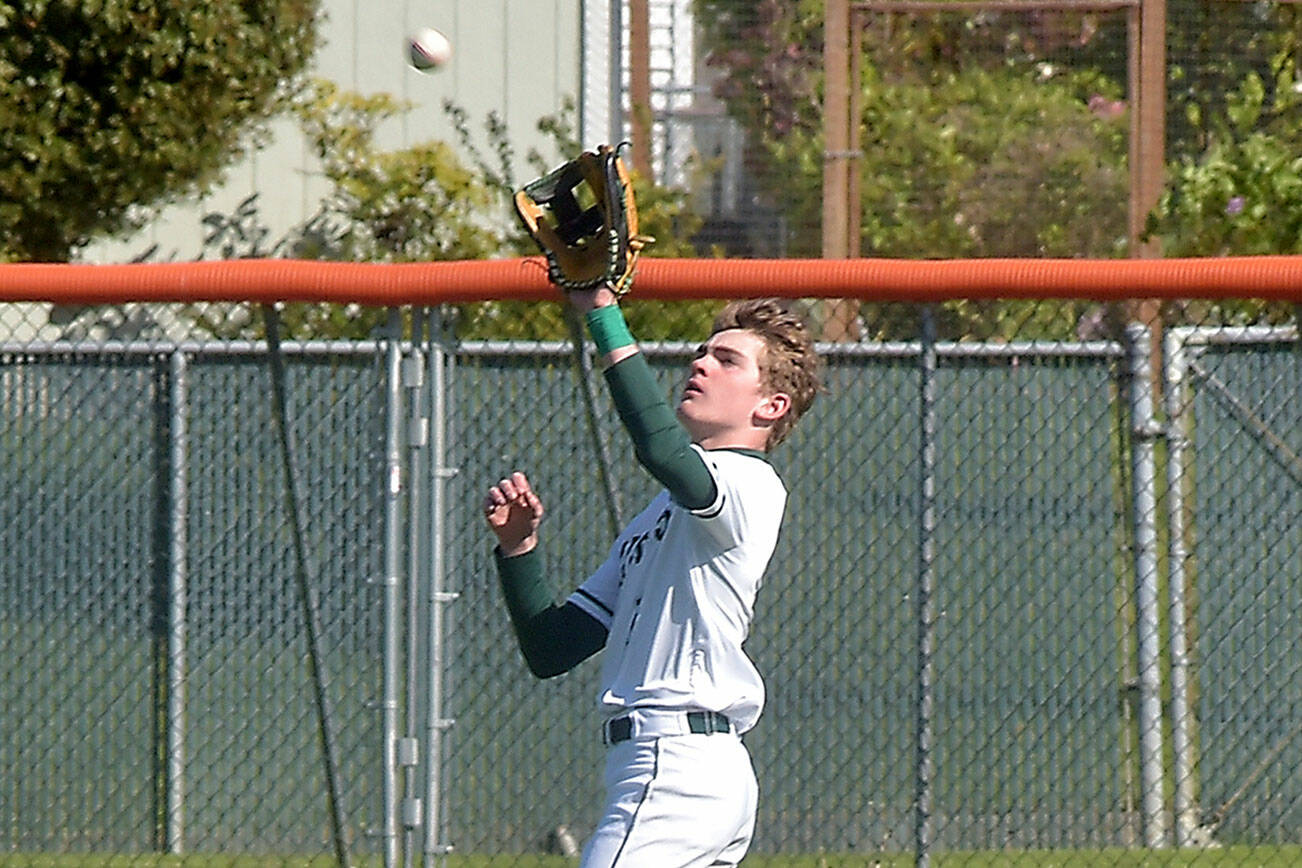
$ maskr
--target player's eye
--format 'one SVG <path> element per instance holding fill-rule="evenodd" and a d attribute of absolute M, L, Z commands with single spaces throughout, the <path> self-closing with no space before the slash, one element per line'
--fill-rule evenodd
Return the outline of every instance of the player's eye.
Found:
<path fill-rule="evenodd" d="M 733 352 L 722 348 L 717 350 L 714 354 L 716 358 L 722 365 L 729 366 L 736 366 L 738 363 L 738 356 Z"/>

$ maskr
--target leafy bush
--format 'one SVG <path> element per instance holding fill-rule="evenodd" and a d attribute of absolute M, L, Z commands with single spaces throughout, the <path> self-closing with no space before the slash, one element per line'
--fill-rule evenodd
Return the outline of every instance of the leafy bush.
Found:
<path fill-rule="evenodd" d="M 1302 80 L 1298 80 L 1291 61 L 1282 67 L 1269 97 L 1261 77 L 1251 72 L 1227 98 L 1225 116 L 1208 120 L 1208 145 L 1201 154 L 1183 158 L 1173 165 L 1167 188 L 1146 226 L 1150 236 L 1161 236 L 1166 256 L 1302 254 L 1302 92 Z"/>

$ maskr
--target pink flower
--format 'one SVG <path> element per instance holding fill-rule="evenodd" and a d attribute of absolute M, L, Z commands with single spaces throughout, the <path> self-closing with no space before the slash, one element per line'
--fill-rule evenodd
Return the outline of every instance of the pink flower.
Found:
<path fill-rule="evenodd" d="M 1101 94 L 1096 93 L 1089 98 L 1087 105 L 1094 114 L 1104 120 L 1114 120 L 1123 116 L 1126 111 L 1126 103 L 1122 100 L 1111 100 Z"/>

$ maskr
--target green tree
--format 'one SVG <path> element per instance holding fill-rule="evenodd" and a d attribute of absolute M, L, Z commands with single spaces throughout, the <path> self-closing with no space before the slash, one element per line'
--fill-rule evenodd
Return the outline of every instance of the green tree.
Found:
<path fill-rule="evenodd" d="M 289 91 L 286 85 L 304 66 L 316 49 L 317 0 L 101 0 L 94 2 L 35 0 L 23 3 L 0 2 L 0 138 L 8 158 L 0 168 L 0 260 L 65 261 L 94 237 L 122 233 L 138 226 L 162 205 L 211 185 L 239 155 L 260 123 L 278 110 Z"/>
<path fill-rule="evenodd" d="M 1267 102 L 1273 102 L 1275 85 L 1282 82 L 1286 90 L 1293 84 L 1280 79 L 1285 64 L 1292 64 L 1302 46 L 1302 9 L 1290 3 L 1227 3 L 1198 0 L 1168 0 L 1167 153 L 1172 160 L 1181 161 L 1202 154 L 1220 134 L 1218 118 L 1224 118 L 1235 93 L 1247 76 L 1254 75 L 1265 85 Z"/>
<path fill-rule="evenodd" d="M 1126 193 L 1124 104 L 1117 102 L 1120 86 L 1092 68 L 1076 69 L 1058 59 L 1103 37 L 1097 24 L 1088 25 L 1079 13 L 1064 14 L 1054 27 L 1023 15 L 955 13 L 901 18 L 862 33 L 862 79 L 856 83 L 862 106 L 857 142 L 862 180 L 862 242 L 866 255 L 933 257 L 981 256 L 1116 255 L 1125 235 Z M 814 256 L 821 250 L 820 225 L 822 171 L 822 0 L 699 1 L 711 63 L 722 70 L 719 94 L 749 133 L 751 164 L 759 181 L 793 219 L 796 254 Z M 1101 111 L 1098 100 L 1120 111 Z"/>
<path fill-rule="evenodd" d="M 1172 163 L 1167 189 L 1149 220 L 1148 232 L 1162 238 L 1164 253 L 1173 256 L 1200 256 L 1302 254 L 1302 88 L 1291 61 L 1281 66 L 1278 78 L 1269 88 L 1256 73 L 1250 73 L 1239 87 L 1225 96 L 1225 113 L 1206 124 L 1207 145 L 1199 154 L 1185 156 Z"/>
<path fill-rule="evenodd" d="M 366 96 L 318 79 L 302 89 L 293 104 L 294 113 L 330 187 L 314 215 L 271 243 L 271 230 L 262 223 L 255 194 L 229 214 L 211 213 L 204 218 L 208 230 L 200 258 L 291 258 L 357 262 L 415 262 L 489 258 L 511 248 L 512 238 L 491 216 L 503 212 L 497 191 L 479 170 L 462 162 L 447 142 L 431 141 L 392 151 L 381 149 L 375 141 L 379 126 L 411 108 L 387 93 Z M 287 336 L 297 338 L 364 338 L 375 334 L 388 317 L 383 309 L 336 305 L 295 303 L 285 306 L 281 318 Z M 225 337 L 262 333 L 260 321 L 230 314 L 229 306 L 212 306 L 196 312 L 196 321 L 206 332 Z"/>
<path fill-rule="evenodd" d="M 485 218 L 500 204 L 491 185 L 474 169 L 465 165 L 447 142 L 429 141 L 395 151 L 380 150 L 374 142 L 379 125 L 410 108 L 386 94 L 367 96 L 340 90 L 329 82 L 318 82 L 297 105 L 296 111 L 304 131 L 322 165 L 322 172 L 331 184 L 331 192 L 321 204 L 320 215 L 335 226 L 328 249 L 313 251 L 300 240 L 295 254 L 302 257 L 375 262 L 403 262 L 485 258 L 499 254 L 508 237 Z"/>
<path fill-rule="evenodd" d="M 862 140 L 864 151 L 861 245 L 874 256 L 973 257 L 1115 256 L 1125 251 L 1126 218 L 1125 124 L 1123 118 L 1102 116 L 1089 108 L 1089 86 L 1068 75 L 1046 79 L 1027 70 L 975 69 L 963 72 L 942 71 L 924 82 L 891 82 L 869 74 Z"/>

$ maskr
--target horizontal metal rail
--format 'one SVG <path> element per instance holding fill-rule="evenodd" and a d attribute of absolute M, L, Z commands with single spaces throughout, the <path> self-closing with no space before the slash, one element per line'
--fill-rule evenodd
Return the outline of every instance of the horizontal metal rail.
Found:
<path fill-rule="evenodd" d="M 106 341 L 66 340 L 20 342 L 16 341 L 0 341 L 0 356 L 42 356 L 49 355 L 116 356 L 127 355 L 166 356 L 178 353 L 195 356 L 210 355 L 218 356 L 267 354 L 268 350 L 266 341 L 215 339 L 208 341 L 188 340 L 179 342 L 166 340 Z M 292 355 L 366 355 L 379 354 L 384 351 L 384 343 L 379 341 L 338 341 L 287 341 L 280 344 L 281 353 Z"/>
<path fill-rule="evenodd" d="M 1120 343 L 1107 341 L 1070 342 L 1064 341 L 1019 341 L 999 344 L 959 342 L 937 343 L 934 348 L 939 356 L 955 358 L 1066 357 L 1121 357 L 1125 353 Z M 823 356 L 833 358 L 874 357 L 878 358 L 915 357 L 923 350 L 920 342 L 893 341 L 889 342 L 818 342 L 815 349 Z M 467 341 L 456 346 L 452 351 L 465 356 L 532 355 L 558 355 L 572 351 L 568 343 L 553 341 Z M 640 350 L 648 356 L 680 357 L 693 354 L 699 345 L 696 341 L 648 341 L 639 343 Z"/>
<path fill-rule="evenodd" d="M 165 356 L 178 353 L 194 356 L 262 355 L 268 352 L 265 341 L 109 341 L 94 344 L 72 340 L 26 342 L 0 341 L 0 357 L 78 356 Z M 946 342 L 935 344 L 937 356 L 952 358 L 1101 357 L 1120 357 L 1125 353 L 1118 342 L 1018 341 L 1005 343 Z M 449 346 L 448 351 L 461 356 L 558 356 L 572 354 L 572 345 L 562 341 L 493 340 L 472 341 Z M 923 349 L 919 342 L 893 341 L 856 343 L 820 342 L 815 347 L 821 355 L 831 358 L 915 358 Z M 383 343 L 372 341 L 295 341 L 282 343 L 281 350 L 287 355 L 310 356 L 350 355 L 378 355 L 384 351 Z M 647 341 L 639 344 L 641 351 L 652 357 L 680 357 L 692 355 L 700 344 L 689 341 Z"/>

